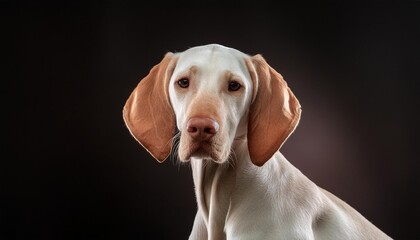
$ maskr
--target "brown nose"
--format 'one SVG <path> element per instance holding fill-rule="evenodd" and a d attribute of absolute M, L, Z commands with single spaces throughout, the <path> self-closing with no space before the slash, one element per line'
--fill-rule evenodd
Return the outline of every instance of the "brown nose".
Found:
<path fill-rule="evenodd" d="M 187 123 L 187 130 L 189 134 L 194 140 L 205 141 L 209 140 L 211 138 L 216 134 L 219 128 L 219 124 L 214 120 L 209 118 L 205 118 L 195 117 L 194 118 L 190 118 Z"/>

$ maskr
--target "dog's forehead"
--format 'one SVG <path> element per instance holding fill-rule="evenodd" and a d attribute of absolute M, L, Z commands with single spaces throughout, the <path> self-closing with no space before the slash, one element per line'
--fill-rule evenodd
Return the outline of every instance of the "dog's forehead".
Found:
<path fill-rule="evenodd" d="M 244 60 L 247 55 L 235 49 L 216 44 L 209 44 L 211 45 L 200 46 L 191 48 L 183 52 L 179 53 L 178 61 L 175 72 L 181 71 L 179 72 L 185 71 L 189 69 L 193 66 L 204 71 L 230 71 L 236 73 L 246 72 L 246 68 Z"/>

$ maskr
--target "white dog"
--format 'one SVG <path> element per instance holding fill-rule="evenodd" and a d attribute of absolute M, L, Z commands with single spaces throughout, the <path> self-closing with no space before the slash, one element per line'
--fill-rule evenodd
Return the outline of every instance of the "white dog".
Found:
<path fill-rule="evenodd" d="M 164 57 L 136 87 L 124 106 L 123 115 L 126 124 L 132 135 L 153 157 L 162 162 L 170 155 L 174 142 L 174 138 L 179 136 L 178 155 L 180 161 L 191 163 L 198 209 L 189 239 L 210 239 L 214 240 L 229 239 L 253 240 L 282 239 L 350 239 L 391 239 L 350 206 L 327 191 L 317 186 L 286 160 L 278 150 L 298 125 L 301 112 L 299 101 L 288 87 L 282 76 L 267 63 L 261 55 L 250 56 L 237 50 L 215 44 L 193 47 L 181 53 L 167 53 Z"/>

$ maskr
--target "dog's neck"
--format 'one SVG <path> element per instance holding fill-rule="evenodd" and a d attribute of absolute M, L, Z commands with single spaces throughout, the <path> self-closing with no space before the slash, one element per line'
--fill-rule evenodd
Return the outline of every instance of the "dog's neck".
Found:
<path fill-rule="evenodd" d="M 227 163 L 220 165 L 209 160 L 195 159 L 191 160 L 193 179 L 194 181 L 196 198 L 198 206 L 198 211 L 200 211 L 204 219 L 206 225 L 212 229 L 218 229 L 218 232 L 223 233 L 225 219 L 228 213 L 230 201 L 230 197 L 234 188 L 236 177 L 236 173 L 235 168 Z"/>
<path fill-rule="evenodd" d="M 260 168 L 252 164 L 250 159 L 246 140 L 234 144 L 233 153 L 229 162 L 219 164 L 209 160 L 197 159 L 192 159 L 191 162 L 196 198 L 198 206 L 198 211 L 200 211 L 208 228 L 211 228 L 213 233 L 217 232 L 223 234 L 226 221 L 229 213 L 233 198 L 238 187 L 240 188 L 244 187 L 248 184 L 256 184 L 257 179 L 250 179 L 256 177 L 249 174 L 256 171 L 249 168 Z M 242 190 L 238 192 L 243 192 L 243 188 Z"/>

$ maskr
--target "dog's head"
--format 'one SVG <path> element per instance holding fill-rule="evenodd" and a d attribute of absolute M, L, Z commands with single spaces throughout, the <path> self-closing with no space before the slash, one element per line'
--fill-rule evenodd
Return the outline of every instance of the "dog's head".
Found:
<path fill-rule="evenodd" d="M 193 158 L 210 159 L 219 163 L 227 162 L 232 151 L 232 146 L 239 141 L 247 141 L 251 160 L 255 165 L 262 166 L 282 145 L 294 130 L 299 122 L 301 110 L 299 102 L 289 88 L 280 74 L 271 67 L 267 63 L 261 55 L 250 56 L 237 50 L 214 44 L 191 48 L 181 53 L 167 53 L 159 64 L 155 65 L 147 76 L 141 80 L 128 99 L 124 107 L 123 116 L 126 124 L 134 138 L 154 157 L 161 163 L 170 155 L 176 126 L 180 132 L 178 152 L 180 161 L 187 161 Z"/>

